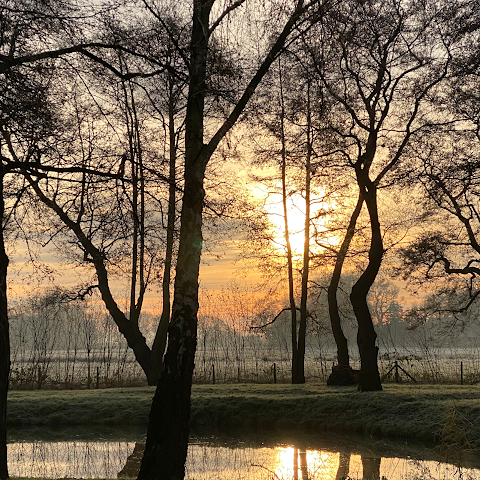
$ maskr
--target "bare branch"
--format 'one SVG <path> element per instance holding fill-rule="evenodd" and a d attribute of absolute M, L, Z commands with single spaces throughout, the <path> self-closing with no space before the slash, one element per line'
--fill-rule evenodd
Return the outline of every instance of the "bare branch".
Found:
<path fill-rule="evenodd" d="M 223 19 L 231 12 L 243 4 L 247 0 L 236 0 L 236 1 L 222 12 L 222 13 L 212 25 L 209 30 L 209 35 L 211 35 L 215 29 L 219 26 Z"/>
<path fill-rule="evenodd" d="M 259 326 L 251 326 L 250 329 L 251 330 L 261 329 L 273 324 L 281 315 L 283 313 L 287 311 L 291 311 L 292 310 L 290 307 L 286 307 L 280 311 L 274 318 L 274 319 L 269 322 L 266 323 L 266 324 Z M 296 310 L 300 311 L 300 308 L 296 306 Z"/>

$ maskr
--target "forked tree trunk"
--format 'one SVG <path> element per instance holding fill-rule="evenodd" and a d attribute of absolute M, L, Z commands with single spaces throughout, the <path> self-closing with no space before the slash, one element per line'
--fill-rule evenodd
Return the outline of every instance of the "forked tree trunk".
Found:
<path fill-rule="evenodd" d="M 310 81 L 307 86 L 307 108 L 306 143 L 307 149 L 306 153 L 305 176 L 305 212 L 303 264 L 301 280 L 300 317 L 298 340 L 298 362 L 296 383 L 305 383 L 305 355 L 306 345 L 307 309 L 308 289 L 310 256 L 310 237 L 311 183 L 311 164 L 312 148 L 311 127 L 312 125 L 310 103 Z"/>
<path fill-rule="evenodd" d="M 10 353 L 9 330 L 7 311 L 7 292 L 6 285 L 8 263 L 9 261 L 5 249 L 3 233 L 4 204 L 3 195 L 3 170 L 0 173 L 0 218 L 2 231 L 0 237 L 0 480 L 4 480 L 8 478 L 7 456 L 6 433 L 6 422 L 7 400 L 8 386 L 10 367 Z"/>
<path fill-rule="evenodd" d="M 343 266 L 348 250 L 355 232 L 355 227 L 363 205 L 363 199 L 360 194 L 355 208 L 351 216 L 347 230 L 344 238 L 337 255 L 336 261 L 327 294 L 330 320 L 333 334 L 337 349 L 337 358 L 338 364 L 345 367 L 349 367 L 349 356 L 348 343 L 342 329 L 339 311 L 337 294 Z"/>
<path fill-rule="evenodd" d="M 282 198 L 284 221 L 284 234 L 286 243 L 287 255 L 288 288 L 291 317 L 291 338 L 292 352 L 291 375 L 291 384 L 302 383 L 299 379 L 299 363 L 300 361 L 298 349 L 297 334 L 297 314 L 294 287 L 293 260 L 289 229 L 287 200 L 288 196 L 286 178 L 286 143 L 284 123 L 285 121 L 285 110 L 284 105 L 282 73 L 280 68 L 279 78 L 280 82 L 280 93 L 281 111 L 280 115 L 281 153 L 281 170 L 282 192 Z"/>
<path fill-rule="evenodd" d="M 139 363 L 147 378 L 148 385 L 156 385 L 158 377 L 158 372 L 152 358 L 152 353 L 146 342 L 145 338 L 139 329 L 138 323 L 130 322 L 125 316 L 118 306 L 113 297 L 109 287 L 107 270 L 106 270 L 102 254 L 98 251 L 94 251 L 93 259 L 96 269 L 99 288 L 102 298 L 110 314 L 117 325 L 119 330 L 123 335 L 127 341 L 128 346 L 133 350 L 136 360 Z"/>
<path fill-rule="evenodd" d="M 185 125 L 185 180 L 181 219 L 179 249 L 177 261 L 173 303 L 167 350 L 164 360 L 164 367 L 160 376 L 150 412 L 145 454 L 138 479 L 183 480 L 188 444 L 191 388 L 197 337 L 198 281 L 200 258 L 202 247 L 202 213 L 205 194 L 203 184 L 206 166 L 218 145 L 228 131 L 236 122 L 259 83 L 282 48 L 286 39 L 303 11 L 303 1 L 299 0 L 291 16 L 229 116 L 208 144 L 204 145 L 203 119 L 206 88 L 206 71 L 209 35 L 209 18 L 213 0 L 196 0 L 193 4 L 193 17 L 190 47 L 189 87 Z"/>
<path fill-rule="evenodd" d="M 203 241 L 202 234 L 202 215 L 204 199 L 204 176 L 208 158 L 204 158 L 203 129 L 204 101 L 208 42 L 207 32 L 212 1 L 195 1 L 194 6 L 192 32 L 190 48 L 190 79 L 185 128 L 185 181 L 181 217 L 179 249 L 177 260 L 172 314 L 168 331 L 168 345 L 162 372 L 159 379 L 150 411 L 146 448 L 138 479 L 183 480 L 188 446 L 191 389 L 197 338 L 198 282 L 200 259 Z"/>
<path fill-rule="evenodd" d="M 383 244 L 378 214 L 376 185 L 368 179 L 366 172 L 357 168 L 357 179 L 368 209 L 371 228 L 371 240 L 368 266 L 352 288 L 350 298 L 358 324 L 357 340 L 361 362 L 361 367 L 359 387 L 360 391 L 373 391 L 382 390 L 378 366 L 378 348 L 376 344 L 376 335 L 367 301 L 367 295 L 379 271 L 384 253 Z"/>
<path fill-rule="evenodd" d="M 28 174 L 28 173 L 24 173 L 25 177 L 36 193 L 39 199 L 47 206 L 57 213 L 60 218 L 75 234 L 81 243 L 85 250 L 90 255 L 96 271 L 98 282 L 98 288 L 101 294 L 102 300 L 117 326 L 120 332 L 125 338 L 129 347 L 133 350 L 135 357 L 145 374 L 149 385 L 156 385 L 159 374 L 152 357 L 152 352 L 139 328 L 138 322 L 130 321 L 121 310 L 115 300 L 110 289 L 107 270 L 103 253 L 93 245 L 82 230 L 79 224 L 73 221 L 62 209 L 55 201 L 45 195 L 36 181 Z"/>

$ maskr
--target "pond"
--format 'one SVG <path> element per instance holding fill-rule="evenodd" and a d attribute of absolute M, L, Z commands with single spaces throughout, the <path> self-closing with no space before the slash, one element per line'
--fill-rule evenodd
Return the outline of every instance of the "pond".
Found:
<path fill-rule="evenodd" d="M 443 461 L 434 449 L 419 446 L 348 435 L 302 436 L 276 437 L 264 434 L 264 441 L 253 435 L 236 437 L 214 436 L 192 436 L 187 461 L 187 480 L 338 480 L 343 478 L 361 480 L 480 480 L 480 458 L 463 458 L 461 468 Z M 136 477 L 144 446 L 143 432 L 136 430 L 121 431 L 109 429 L 93 430 L 88 431 L 76 429 L 67 431 L 38 429 L 34 430 L 15 430 L 10 432 L 8 450 L 9 472 L 12 477 L 61 478 L 107 478 Z"/>

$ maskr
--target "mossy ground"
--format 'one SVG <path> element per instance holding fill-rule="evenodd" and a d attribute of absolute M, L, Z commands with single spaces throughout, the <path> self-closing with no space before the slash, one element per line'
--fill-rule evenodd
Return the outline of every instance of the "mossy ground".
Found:
<path fill-rule="evenodd" d="M 329 387 L 314 384 L 291 385 L 230 384 L 226 385 L 197 385 L 193 386 L 191 422 L 193 429 L 205 431 L 235 431 L 239 430 L 302 431 L 313 433 L 336 431 L 363 433 L 385 437 L 397 437 L 406 439 L 439 442 L 436 436 L 451 418 L 451 413 L 455 410 L 459 429 L 464 430 L 468 438 L 476 447 L 480 447 L 480 386 L 385 385 L 382 392 L 358 392 L 355 387 Z M 146 425 L 154 387 L 74 391 L 12 391 L 9 395 L 7 421 L 9 427 L 50 426 L 125 426 Z"/>

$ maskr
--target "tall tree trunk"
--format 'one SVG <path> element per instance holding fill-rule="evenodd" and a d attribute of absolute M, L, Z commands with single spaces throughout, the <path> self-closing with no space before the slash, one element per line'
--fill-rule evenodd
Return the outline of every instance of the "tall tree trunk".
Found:
<path fill-rule="evenodd" d="M 349 358 L 348 343 L 342 329 L 339 311 L 337 294 L 343 266 L 349 247 L 355 232 L 355 227 L 363 205 L 363 197 L 359 195 L 356 206 L 351 216 L 345 236 L 338 252 L 335 264 L 327 294 L 328 302 L 329 314 L 332 330 L 337 348 L 337 360 L 339 365 L 349 367 Z"/>
<path fill-rule="evenodd" d="M 167 351 L 164 360 L 164 367 L 158 382 L 150 413 L 145 453 L 138 479 L 179 480 L 184 479 L 189 431 L 191 381 L 193 373 L 197 334 L 198 290 L 198 274 L 202 242 L 201 223 L 204 193 L 201 179 L 187 172 L 182 211 L 182 221 L 177 269 L 172 316 L 168 332 L 169 338 Z"/>
<path fill-rule="evenodd" d="M 188 446 L 191 387 L 197 338 L 198 282 L 200 259 L 203 241 L 202 234 L 202 213 L 205 193 L 203 183 L 207 160 L 204 156 L 203 131 L 204 100 L 208 43 L 208 27 L 212 1 L 194 1 L 192 33 L 190 47 L 190 82 L 187 106 L 185 129 L 185 182 L 181 216 L 180 239 L 176 270 L 172 315 L 168 331 L 168 345 L 164 360 L 164 366 L 158 382 L 150 413 L 145 453 L 139 475 L 139 480 L 151 479 L 166 480 L 183 480 Z"/>
<path fill-rule="evenodd" d="M 356 168 L 357 180 L 360 187 L 361 194 L 364 198 L 369 213 L 371 229 L 371 240 L 368 266 L 352 288 L 350 298 L 358 324 L 357 340 L 361 362 L 361 369 L 359 387 L 360 391 L 371 391 L 382 390 L 378 366 L 378 348 L 376 344 L 376 335 L 367 301 L 367 295 L 379 271 L 384 253 L 382 237 L 378 215 L 377 196 L 377 190 L 375 184 L 368 179 L 368 173 L 360 168 Z"/>
<path fill-rule="evenodd" d="M 300 318 L 298 341 L 298 358 L 297 383 L 305 383 L 305 358 L 306 336 L 307 312 L 308 287 L 310 255 L 310 236 L 311 182 L 311 160 L 312 150 L 311 127 L 310 94 L 310 81 L 307 86 L 307 124 L 306 128 L 307 146 L 305 170 L 305 210 L 304 241 L 303 264 L 301 283 Z"/>
<path fill-rule="evenodd" d="M 4 480 L 8 478 L 7 458 L 6 431 L 6 422 L 7 400 L 8 386 L 10 367 L 10 353 L 9 330 L 7 311 L 7 271 L 9 260 L 5 250 L 3 231 L 3 223 L 5 206 L 3 196 L 3 179 L 4 177 L 3 166 L 0 166 L 0 218 L 2 230 L 0 238 L 0 480 Z"/>
<path fill-rule="evenodd" d="M 193 5 L 193 17 L 190 47 L 189 86 L 185 127 L 185 180 L 181 219 L 180 235 L 171 322 L 168 331 L 168 345 L 163 367 L 152 404 L 149 421 L 145 453 L 138 479 L 180 480 L 184 478 L 189 433 L 190 397 L 197 337 L 198 279 L 202 242 L 202 213 L 205 194 L 203 184 L 206 166 L 221 140 L 238 119 L 259 83 L 282 48 L 286 39 L 303 11 L 303 0 L 298 1 L 295 8 L 280 34 L 228 117 L 206 146 L 203 142 L 203 120 L 208 42 L 211 31 L 209 27 L 209 18 L 213 0 L 194 0 Z"/>
<path fill-rule="evenodd" d="M 280 85 L 280 93 L 281 111 L 280 115 L 281 155 L 281 170 L 282 192 L 282 198 L 284 221 L 284 234 L 286 243 L 287 255 L 288 288 L 291 317 L 291 337 L 292 351 L 291 380 L 292 384 L 303 383 L 299 381 L 299 358 L 297 338 L 297 314 L 294 287 L 293 260 L 289 229 L 287 200 L 288 196 L 286 178 L 286 143 L 284 123 L 285 117 L 285 112 L 283 92 L 282 72 L 280 67 L 279 75 Z"/>
<path fill-rule="evenodd" d="M 142 367 L 146 375 L 148 385 L 156 385 L 159 374 L 159 370 L 152 351 L 148 347 L 139 327 L 139 320 L 146 290 L 145 267 L 145 185 L 142 145 L 134 91 L 132 83 L 123 83 L 124 89 L 126 112 L 126 124 L 128 133 L 131 167 L 132 193 L 133 238 L 132 255 L 132 263 L 130 293 L 130 311 L 128 322 L 132 327 L 135 338 L 127 339 L 135 344 L 134 352 Z M 104 282 L 103 290 L 109 290 L 108 282 Z M 110 312 L 113 318 L 118 317 L 118 312 Z M 96 262 L 97 276 L 99 268 Z"/>
<path fill-rule="evenodd" d="M 173 94 L 173 78 L 170 84 L 170 90 L 168 110 L 169 122 L 169 192 L 166 245 L 164 271 L 162 285 L 162 311 L 159 323 L 152 348 L 152 352 L 153 360 L 159 372 L 161 371 L 162 359 L 166 347 L 168 327 L 170 320 L 170 310 L 171 306 L 170 297 L 171 273 L 173 256 L 174 236 L 175 219 L 176 209 L 176 160 L 177 152 L 175 122 Z"/>

